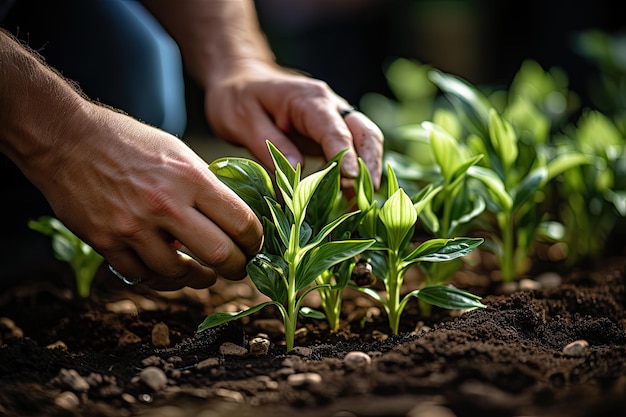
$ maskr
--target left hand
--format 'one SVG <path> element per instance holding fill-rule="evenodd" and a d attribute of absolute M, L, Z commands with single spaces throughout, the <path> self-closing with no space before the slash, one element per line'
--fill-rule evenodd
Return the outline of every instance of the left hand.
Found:
<path fill-rule="evenodd" d="M 254 61 L 238 67 L 231 73 L 215 82 L 206 90 L 205 101 L 206 116 L 216 134 L 231 143 L 246 147 L 254 157 L 267 167 L 274 167 L 265 142 L 269 139 L 294 166 L 304 162 L 304 155 L 323 155 L 327 161 L 344 149 L 349 149 L 342 161 L 342 173 L 345 178 L 355 178 L 358 174 L 357 156 L 362 158 L 370 173 L 375 187 L 379 187 L 382 169 L 383 135 L 380 129 L 364 114 L 354 111 L 342 117 L 340 112 L 352 106 L 339 96 L 324 82 L 288 71 L 275 65 L 259 61 Z"/>

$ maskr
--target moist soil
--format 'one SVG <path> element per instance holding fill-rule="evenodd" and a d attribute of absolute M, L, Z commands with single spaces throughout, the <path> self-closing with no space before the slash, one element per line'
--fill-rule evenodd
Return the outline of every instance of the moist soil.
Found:
<path fill-rule="evenodd" d="M 248 280 L 218 283 L 208 290 L 183 290 L 167 293 L 123 285 L 103 268 L 95 279 L 89 299 L 75 298 L 69 270 L 51 271 L 16 285 L 7 286 L 0 294 L 0 416 L 275 416 L 408 416 L 412 417 L 515 416 L 593 417 L 626 415 L 626 263 L 623 256 L 608 259 L 599 266 L 558 271 L 540 267 L 515 284 L 501 284 L 495 275 L 467 269 L 457 273 L 451 283 L 482 296 L 485 309 L 462 312 L 433 308 L 429 317 L 421 313 L 417 300 L 408 303 L 397 336 L 390 333 L 385 313 L 374 301 L 351 289 L 346 290 L 340 331 L 331 332 L 325 322 L 304 318 L 300 323 L 294 351 L 286 352 L 278 311 L 269 306 L 250 317 L 199 333 L 195 331 L 208 312 L 219 310 L 238 311 L 264 300 Z M 249 351 L 256 336 L 270 342 L 267 353 Z M 316 307 L 317 300 L 310 296 L 310 304 Z M 409 276 L 407 286 L 415 284 Z"/>

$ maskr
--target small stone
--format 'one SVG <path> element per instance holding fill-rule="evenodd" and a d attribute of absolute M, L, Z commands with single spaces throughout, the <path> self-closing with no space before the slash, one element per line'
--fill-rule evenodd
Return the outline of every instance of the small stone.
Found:
<path fill-rule="evenodd" d="M 154 391 L 158 391 L 166 387 L 167 383 L 167 378 L 163 370 L 154 366 L 150 366 L 142 370 L 139 375 L 140 379 L 143 383 Z"/>
<path fill-rule="evenodd" d="M 298 387 L 308 385 L 322 383 L 322 378 L 320 374 L 310 372 L 308 373 L 301 373 L 293 374 L 288 376 L 287 381 L 291 386 Z"/>
<path fill-rule="evenodd" d="M 74 392 L 68 391 L 64 391 L 57 396 L 54 401 L 55 405 L 63 409 L 68 410 L 74 410 L 80 405 L 80 401 L 78 397 Z"/>
<path fill-rule="evenodd" d="M 249 348 L 251 355 L 259 356 L 263 356 L 268 354 L 270 345 L 270 341 L 266 338 L 262 337 L 255 337 L 250 341 Z"/>
<path fill-rule="evenodd" d="M 541 283 L 538 282 L 534 280 L 526 278 L 519 280 L 519 289 L 522 290 L 540 290 L 541 288 Z"/>
<path fill-rule="evenodd" d="M 563 279 L 561 275 L 553 272 L 545 272 L 535 278 L 541 284 L 542 288 L 558 288 L 561 284 Z"/>
<path fill-rule="evenodd" d="M 428 402 L 423 403 L 419 404 L 407 412 L 406 417 L 456 417 L 456 415 L 453 411 L 446 407 L 441 405 L 435 404 Z"/>
<path fill-rule="evenodd" d="M 366 367 L 370 365 L 371 361 L 370 356 L 363 352 L 357 351 L 352 351 L 345 355 L 344 359 L 344 363 L 347 368 L 353 370 L 361 369 Z"/>
<path fill-rule="evenodd" d="M 125 347 L 129 345 L 140 343 L 141 343 L 141 338 L 135 334 L 129 331 L 125 331 L 120 337 L 118 341 L 118 347 Z"/>
<path fill-rule="evenodd" d="M 300 356 L 301 357 L 307 357 L 305 358 L 311 357 L 312 353 L 313 352 L 311 348 L 307 347 L 299 346 L 295 346 L 289 353 Z"/>
<path fill-rule="evenodd" d="M 201 369 L 213 367 L 219 365 L 219 358 L 213 357 L 212 358 L 208 358 L 200 362 L 199 362 L 195 365 L 196 369 Z"/>
<path fill-rule="evenodd" d="M 161 365 L 162 361 L 160 357 L 155 355 L 152 355 L 141 360 L 141 362 L 142 366 L 146 367 L 151 366 L 157 366 Z"/>
<path fill-rule="evenodd" d="M 79 374 L 75 369 L 61 369 L 56 379 L 62 386 L 70 389 L 75 392 L 85 392 L 89 390 L 89 384 L 86 379 Z"/>
<path fill-rule="evenodd" d="M 243 403 L 244 399 L 243 395 L 239 392 L 226 389 L 222 388 L 221 388 L 216 391 L 216 395 L 224 399 L 232 401 L 238 403 Z"/>
<path fill-rule="evenodd" d="M 583 357 L 589 354 L 590 348 L 589 343 L 585 340 L 577 340 L 570 343 L 563 348 L 563 354 L 570 357 Z"/>
<path fill-rule="evenodd" d="M 131 315 L 135 316 L 138 315 L 138 310 L 136 304 L 131 300 L 126 299 L 124 300 L 120 300 L 115 302 L 107 303 L 105 307 L 107 311 L 118 314 L 122 314 Z"/>
<path fill-rule="evenodd" d="M 248 352 L 246 348 L 230 342 L 226 342 L 219 346 L 219 351 L 221 355 L 226 356 L 245 356 Z"/>
<path fill-rule="evenodd" d="M 167 348 L 170 344 L 170 340 L 169 329 L 167 325 L 163 322 L 159 322 L 153 327 L 152 332 L 152 343 L 154 347 L 159 348 Z"/>
<path fill-rule="evenodd" d="M 60 341 L 60 340 L 46 346 L 46 348 L 51 349 L 57 349 L 57 348 L 67 351 L 68 349 L 67 345 L 62 341 Z"/>

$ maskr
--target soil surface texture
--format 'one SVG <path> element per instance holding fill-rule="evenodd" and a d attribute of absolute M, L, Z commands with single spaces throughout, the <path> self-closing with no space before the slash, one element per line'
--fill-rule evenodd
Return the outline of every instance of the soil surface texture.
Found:
<path fill-rule="evenodd" d="M 434 308 L 429 318 L 421 316 L 417 301 L 407 304 L 398 336 L 390 334 L 385 312 L 373 301 L 351 289 L 346 290 L 341 331 L 331 333 L 326 322 L 302 319 L 293 352 L 286 352 L 279 313 L 270 306 L 249 317 L 196 334 L 196 329 L 209 311 L 222 310 L 238 311 L 265 300 L 248 281 L 220 282 L 208 290 L 185 290 L 169 293 L 154 292 L 146 288 L 124 286 L 102 268 L 86 301 L 73 296 L 71 276 L 68 271 L 55 272 L 3 289 L 0 293 L 0 416 L 147 416 L 190 417 L 244 416 L 415 417 L 514 416 L 589 417 L 626 415 L 626 264 L 622 258 L 607 260 L 601 268 L 580 269 L 561 274 L 545 271 L 508 286 L 477 273 L 463 272 L 452 283 L 482 296 L 487 308 L 460 313 Z"/>

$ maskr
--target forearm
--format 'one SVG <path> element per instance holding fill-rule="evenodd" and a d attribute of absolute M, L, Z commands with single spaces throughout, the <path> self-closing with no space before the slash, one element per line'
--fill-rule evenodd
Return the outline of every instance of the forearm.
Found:
<path fill-rule="evenodd" d="M 35 55 L 22 46 L 9 35 L 0 29 L 0 150 L 18 165 L 29 178 L 36 175 L 37 168 L 49 162 L 50 150 L 72 145 L 60 140 L 66 131 L 67 123 L 86 101 L 73 86 L 46 65 Z"/>
<path fill-rule="evenodd" d="M 176 2 L 169 0 L 147 0 L 143 3 L 157 18 L 177 42 L 182 53 L 186 68 L 202 87 L 209 88 L 213 82 L 235 72 L 240 68 L 256 62 L 273 63 L 274 57 L 264 35 L 260 29 L 253 1 L 249 0 L 186 0 L 182 2 Z"/>

